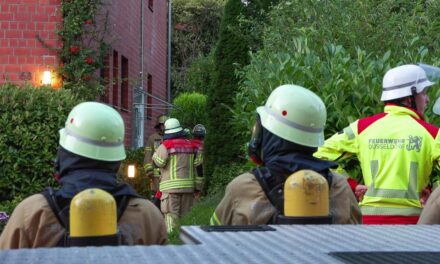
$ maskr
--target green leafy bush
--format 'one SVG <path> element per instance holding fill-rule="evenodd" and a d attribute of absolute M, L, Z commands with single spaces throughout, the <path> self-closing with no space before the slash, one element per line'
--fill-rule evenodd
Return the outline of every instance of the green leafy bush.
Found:
<path fill-rule="evenodd" d="M 410 22 L 391 16 L 381 16 L 382 24 L 367 34 L 374 34 L 376 39 L 391 40 L 376 46 L 370 38 L 366 38 L 365 32 L 356 28 L 363 23 L 372 23 L 376 14 L 391 10 L 396 1 L 373 1 L 376 5 L 365 6 L 359 1 L 347 1 L 343 0 L 327 2 L 312 0 L 306 1 L 293 0 L 283 2 L 272 9 L 270 16 L 271 18 L 264 32 L 264 47 L 251 55 L 251 63 L 238 72 L 243 80 L 234 100 L 233 121 L 236 131 L 241 138 L 249 138 L 252 125 L 255 119 L 256 106 L 263 105 L 271 91 L 279 85 L 289 83 L 301 85 L 312 90 L 322 98 L 327 108 L 328 117 L 326 132 L 326 137 L 339 131 L 358 118 L 381 111 L 382 107 L 380 99 L 382 77 L 388 69 L 400 64 L 422 62 L 440 65 L 438 48 L 430 51 L 427 47 L 431 44 L 421 38 L 409 38 L 416 36 L 416 31 L 404 31 L 408 38 L 400 38 L 395 37 L 396 32 L 391 30 L 391 25 L 395 26 L 401 23 L 399 28 Z M 398 12 L 399 16 L 405 14 L 414 24 L 418 21 L 408 9 L 407 12 Z M 405 47 L 397 52 L 392 52 L 394 45 Z M 404 8 L 415 8 L 419 5 L 406 4 Z M 427 9 L 425 14 L 433 13 Z M 366 47 L 368 51 L 358 46 Z"/>
<path fill-rule="evenodd" d="M 206 96 L 199 93 L 194 92 L 190 93 L 182 93 L 177 97 L 173 100 L 173 104 L 177 107 L 171 111 L 171 117 L 177 118 L 181 122 L 182 127 L 187 128 L 191 130 L 197 124 L 202 124 L 206 125 L 207 117 L 207 111 L 206 106 L 207 102 Z"/>
<path fill-rule="evenodd" d="M 172 15 L 173 28 L 172 47 L 173 60 L 172 63 L 172 86 L 173 95 L 177 95 L 182 92 L 196 91 L 206 93 L 193 86 L 194 82 L 188 79 L 195 77 L 189 73 L 195 71 L 192 65 L 193 61 L 198 60 L 195 64 L 199 64 L 201 58 L 206 58 L 217 41 L 220 21 L 223 14 L 223 9 L 225 0 L 173 0 L 172 5 L 173 10 Z M 208 75 L 212 71 L 212 67 L 203 68 L 203 75 Z M 204 91 L 207 88 L 201 87 Z"/>
<path fill-rule="evenodd" d="M 255 166 L 250 162 L 244 163 L 233 162 L 226 165 L 217 165 L 212 175 L 206 179 L 209 181 L 207 193 L 210 195 L 218 193 L 223 194 L 225 186 L 236 177 L 246 172 L 249 172 Z"/>
<path fill-rule="evenodd" d="M 212 70 L 214 66 L 214 51 L 205 56 L 201 56 L 196 58 L 192 61 L 190 66 L 187 70 L 186 75 L 186 81 L 182 89 L 188 92 L 192 91 L 197 92 L 203 94 L 207 94 L 209 88 L 212 84 L 214 77 L 214 73 Z"/>
<path fill-rule="evenodd" d="M 0 201 L 10 200 L 19 195 L 23 197 L 40 191 L 46 186 L 54 184 L 52 162 L 55 158 L 59 137 L 58 130 L 63 127 L 69 111 L 80 101 L 67 90 L 55 90 L 48 88 L 36 88 L 28 86 L 20 87 L 12 85 L 1 85 L 0 90 L 0 126 L 1 130 L 0 137 Z"/>
<path fill-rule="evenodd" d="M 234 138 L 243 139 L 240 144 L 244 145 L 249 137 L 255 118 L 255 110 L 257 106 L 263 105 L 271 91 L 279 85 L 288 83 L 301 85 L 317 93 L 323 100 L 327 108 L 327 124 L 325 132 L 327 137 L 336 132 L 341 130 L 356 119 L 382 111 L 383 105 L 380 100 L 382 78 L 388 69 L 401 64 L 423 62 L 440 66 L 439 49 L 429 40 L 429 35 L 435 33 L 434 11 L 420 7 L 421 0 L 414 4 L 407 1 L 380 1 L 367 1 L 371 5 L 364 5 L 362 1 L 300 1 L 292 0 L 283 2 L 271 10 L 269 22 L 263 32 L 263 46 L 258 52 L 252 53 L 250 64 L 237 72 L 242 79 L 239 90 L 235 95 L 233 112 Z M 424 29 L 431 33 L 423 32 L 419 34 L 421 19 L 428 24 Z M 435 89 L 430 89 L 431 94 L 439 94 Z M 375 18 L 380 19 L 381 24 L 375 24 Z M 431 21 L 425 21 L 425 17 L 432 17 Z M 438 5 L 431 2 L 426 6 Z M 428 110 L 427 114 L 428 120 L 431 114 Z M 377 18 L 378 13 L 384 15 Z M 373 28 L 368 27 L 374 24 Z"/>

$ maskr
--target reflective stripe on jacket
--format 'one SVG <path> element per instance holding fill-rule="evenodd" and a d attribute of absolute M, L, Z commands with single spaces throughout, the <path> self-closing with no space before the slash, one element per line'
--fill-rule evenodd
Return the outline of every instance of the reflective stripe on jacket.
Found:
<path fill-rule="evenodd" d="M 360 161 L 364 182 L 369 187 L 360 205 L 363 215 L 397 215 L 408 216 L 419 215 L 421 211 L 421 205 L 419 199 L 422 189 L 428 185 L 433 165 L 438 163 L 440 156 L 440 142 L 438 134 L 438 128 L 424 121 L 422 117 L 410 108 L 387 104 L 384 112 L 355 121 L 342 131 L 344 133 L 339 133 L 326 140 L 325 145 L 319 149 L 315 156 L 324 159 L 335 160 L 342 156 L 346 157 L 352 154 L 356 155 Z"/>
<path fill-rule="evenodd" d="M 160 191 L 185 192 L 193 192 L 195 188 L 194 166 L 198 165 L 202 162 L 201 153 L 195 145 L 190 140 L 179 138 L 175 139 L 165 140 L 159 147 L 154 154 L 152 158 L 154 162 L 161 170 L 161 174 Z"/>
<path fill-rule="evenodd" d="M 148 137 L 146 145 L 144 151 L 144 168 L 147 173 L 152 172 L 156 178 L 160 176 L 160 171 L 153 167 L 153 164 L 152 157 L 157 148 L 159 147 L 163 140 L 163 138 L 160 134 L 156 132 Z"/>

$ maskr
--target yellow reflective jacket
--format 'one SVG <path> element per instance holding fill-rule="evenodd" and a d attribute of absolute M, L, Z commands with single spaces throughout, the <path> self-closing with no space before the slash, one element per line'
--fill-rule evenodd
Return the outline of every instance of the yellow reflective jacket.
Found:
<path fill-rule="evenodd" d="M 356 155 L 360 163 L 365 184 L 369 187 L 360 205 L 363 215 L 393 215 L 406 216 L 419 215 L 421 211 L 421 205 L 419 199 L 422 189 L 428 185 L 433 165 L 437 165 L 440 158 L 440 140 L 438 134 L 438 128 L 424 121 L 422 117 L 413 110 L 405 107 L 387 104 L 384 112 L 358 120 L 352 123 L 340 133 L 334 135 L 326 141 L 323 147 L 319 148 L 315 156 L 323 159 L 336 160 L 340 157 L 347 157 L 351 155 Z"/>

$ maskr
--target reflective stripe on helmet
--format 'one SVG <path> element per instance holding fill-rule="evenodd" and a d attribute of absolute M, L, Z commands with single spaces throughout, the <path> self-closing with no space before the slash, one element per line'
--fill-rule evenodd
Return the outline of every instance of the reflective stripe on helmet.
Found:
<path fill-rule="evenodd" d="M 398 89 L 405 88 L 409 86 L 424 82 L 425 81 L 427 81 L 427 78 L 423 78 L 416 81 L 414 81 L 407 83 L 398 85 L 389 87 L 385 87 L 384 86 L 383 91 L 388 91 Z"/>
<path fill-rule="evenodd" d="M 299 130 L 306 132 L 315 133 L 319 133 L 323 131 L 323 128 L 315 128 L 302 125 L 292 121 L 286 119 L 281 117 L 273 112 L 269 107 L 265 106 L 264 107 L 264 108 L 267 113 L 268 114 L 273 117 L 278 121 L 286 125 Z"/>
<path fill-rule="evenodd" d="M 97 146 L 104 147 L 118 147 L 123 145 L 122 141 L 118 142 L 108 142 L 95 140 L 84 137 L 79 135 L 65 127 L 64 130 L 66 135 L 70 136 L 81 142 Z"/>

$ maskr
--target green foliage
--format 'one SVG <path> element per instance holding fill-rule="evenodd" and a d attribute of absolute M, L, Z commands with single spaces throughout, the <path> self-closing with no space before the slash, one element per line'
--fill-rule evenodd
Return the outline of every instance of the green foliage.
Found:
<path fill-rule="evenodd" d="M 208 193 L 211 195 L 217 193 L 223 193 L 226 185 L 236 177 L 246 172 L 250 171 L 255 166 L 253 163 L 249 162 L 245 164 L 234 162 L 224 165 L 217 165 L 212 175 L 206 179 L 208 182 Z"/>
<path fill-rule="evenodd" d="M 438 29 L 434 11 L 426 7 L 439 6 L 431 1 L 345 1 L 290 0 L 282 2 L 271 10 L 268 23 L 263 32 L 263 48 L 252 54 L 250 64 L 237 72 L 242 79 L 239 91 L 235 94 L 233 111 L 234 138 L 245 139 L 239 142 L 243 147 L 249 137 L 254 120 L 256 107 L 263 104 L 272 90 L 282 84 L 291 83 L 304 86 L 318 94 L 323 100 L 327 108 L 327 116 L 326 137 L 341 130 L 356 119 L 381 111 L 383 106 L 380 100 L 382 77 L 388 69 L 401 64 L 423 62 L 440 66 L 439 49 L 429 40 L 429 36 L 438 34 Z M 422 21 L 426 24 L 423 28 L 427 32 L 420 32 Z M 431 89 L 430 94 L 436 93 L 435 89 Z M 423 2 L 426 8 L 420 7 Z"/>
<path fill-rule="evenodd" d="M 63 82 L 63 88 L 70 90 L 79 97 L 89 100 L 95 99 L 102 92 L 104 88 L 94 76 L 97 69 L 103 68 L 103 60 L 109 49 L 109 45 L 104 42 L 104 38 L 108 31 L 108 12 L 103 8 L 106 4 L 107 0 L 63 0 L 61 3 L 61 14 L 64 22 L 58 26 L 57 33 L 63 43 L 62 47 L 53 47 L 49 45 L 38 35 L 37 38 L 46 48 L 54 50 L 58 53 L 61 63 L 57 70 L 59 76 Z"/>
<path fill-rule="evenodd" d="M 232 128 L 229 123 L 230 117 L 230 111 L 228 107 L 233 104 L 232 97 L 237 88 L 239 80 L 234 73 L 237 65 L 247 65 L 249 60 L 248 55 L 248 44 L 242 36 L 238 27 L 238 20 L 240 15 L 244 12 L 245 8 L 240 0 L 229 0 L 225 7 L 225 11 L 220 30 L 219 41 L 217 44 L 215 52 L 215 75 L 213 85 L 209 87 L 208 94 L 208 124 L 207 129 L 209 132 L 206 138 L 206 155 L 213 158 L 207 161 L 206 168 L 209 175 L 213 170 L 214 166 L 221 164 L 225 164 L 238 158 L 239 148 L 232 140 Z"/>
<path fill-rule="evenodd" d="M 327 136 L 341 129 L 358 118 L 380 111 L 382 107 L 379 98 L 381 90 L 381 81 L 386 70 L 399 64 L 412 63 L 422 61 L 438 65 L 439 49 L 434 49 L 428 54 L 429 42 L 416 38 L 418 31 L 405 29 L 406 38 L 398 37 L 392 27 L 399 28 L 416 24 L 418 20 L 413 14 L 419 6 L 408 3 L 403 6 L 406 12 L 400 11 L 395 15 L 392 11 L 396 1 L 366 1 L 372 4 L 367 5 L 362 1 L 348 1 L 344 0 L 327 2 L 313 0 L 305 1 L 285 1 L 274 8 L 269 15 L 271 19 L 264 33 L 264 47 L 258 52 L 252 54 L 252 63 L 239 73 L 244 79 L 235 99 L 234 120 L 236 131 L 248 138 L 254 118 L 254 111 L 257 106 L 264 104 L 265 100 L 272 90 L 280 84 L 291 83 L 302 85 L 317 93 L 323 100 L 327 107 L 328 117 L 326 133 Z M 370 24 L 380 18 L 383 22 L 373 30 L 360 31 L 361 24 Z M 376 16 L 385 12 L 391 12 L 392 16 Z M 395 46 L 403 47 L 397 52 L 391 52 Z M 425 15 L 432 14 L 431 10 L 426 9 Z M 378 39 L 386 41 L 376 46 Z M 369 48 L 367 52 L 358 46 Z M 407 19 L 401 19 L 405 15 Z"/>
<path fill-rule="evenodd" d="M 212 50 L 208 55 L 199 57 L 194 59 L 189 67 L 186 72 L 186 78 L 184 86 L 182 90 L 185 91 L 190 92 L 194 91 L 203 94 L 207 94 L 209 88 L 212 84 L 214 77 L 214 71 L 212 70 L 214 67 L 214 53 Z"/>
<path fill-rule="evenodd" d="M 52 161 L 55 159 L 59 136 L 58 130 L 62 128 L 69 112 L 80 101 L 68 90 L 54 90 L 46 87 L 36 88 L 28 86 L 22 87 L 11 85 L 1 85 L 0 90 L 0 125 L 1 129 L 0 138 L 0 200 L 4 201 L 12 199 L 19 194 L 24 197 L 33 193 L 40 192 L 45 186 L 54 185 Z"/>
<path fill-rule="evenodd" d="M 118 172 L 118 179 L 131 185 L 135 189 L 137 193 L 145 197 L 150 198 L 150 190 L 149 179 L 145 173 L 144 164 L 144 148 L 139 148 L 137 149 L 126 149 L 126 153 L 127 157 L 121 164 L 120 168 Z M 135 165 L 135 170 L 136 170 L 134 178 L 128 178 L 128 165 Z"/>
<path fill-rule="evenodd" d="M 177 97 L 173 100 L 173 104 L 177 107 L 171 111 L 171 117 L 177 118 L 180 122 L 183 128 L 187 128 L 191 130 L 197 124 L 206 124 L 207 119 L 206 108 L 206 96 L 195 92 L 190 93 L 182 93 Z"/>
<path fill-rule="evenodd" d="M 173 56 L 172 67 L 173 92 L 175 95 L 181 92 L 192 91 L 197 91 L 204 92 L 196 89 L 192 86 L 194 83 L 189 82 L 187 73 L 194 60 L 207 56 L 216 42 L 218 37 L 218 32 L 221 19 L 223 12 L 223 8 L 225 0 L 175 0 L 172 2 L 173 12 L 172 22 L 174 27 L 172 41 L 172 52 Z M 207 74 L 211 68 L 205 68 Z"/>

